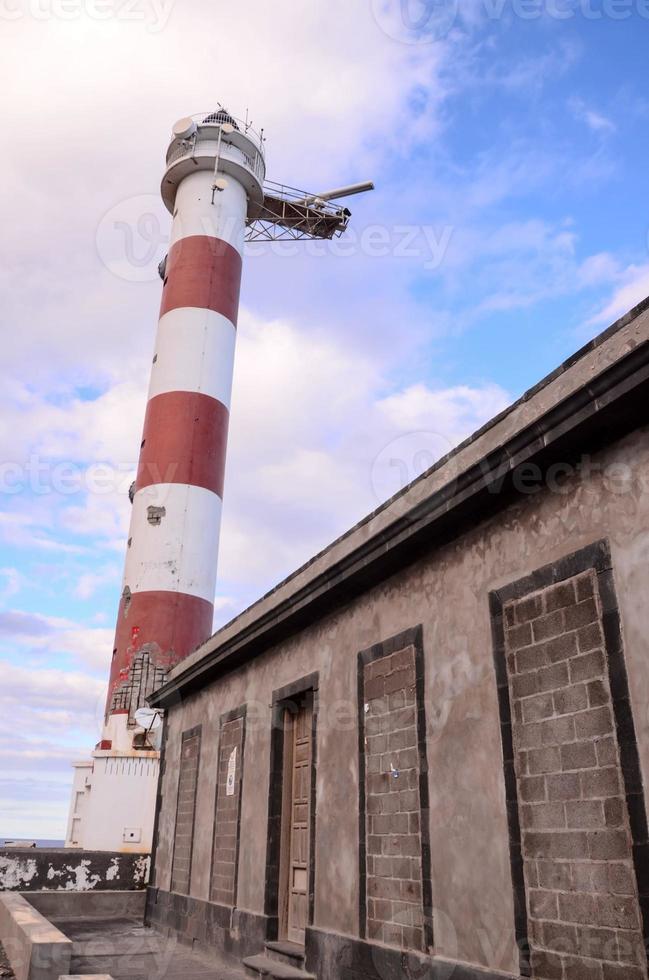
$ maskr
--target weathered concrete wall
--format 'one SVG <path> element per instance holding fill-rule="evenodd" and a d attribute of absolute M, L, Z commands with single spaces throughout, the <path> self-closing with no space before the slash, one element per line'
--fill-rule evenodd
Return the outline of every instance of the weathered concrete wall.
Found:
<path fill-rule="evenodd" d="M 88 892 L 66 891 L 32 891 L 23 893 L 23 897 L 44 916 L 49 919 L 91 918 L 106 919 L 142 918 L 144 914 L 146 895 L 146 890 L 140 889 L 136 891 L 118 890 L 107 890 Z"/>
<path fill-rule="evenodd" d="M 155 885 L 169 890 L 181 733 L 202 723 L 202 752 L 190 895 L 208 901 L 220 714 L 248 703 L 237 906 L 255 913 L 263 912 L 270 746 L 270 704 L 273 690 L 313 671 L 320 673 L 316 827 L 315 928 L 358 936 L 358 802 L 357 652 L 421 623 L 426 667 L 425 698 L 427 715 L 432 879 L 436 947 L 440 955 L 515 973 L 518 969 L 502 757 L 488 593 L 601 538 L 609 538 L 625 639 L 626 659 L 645 788 L 649 780 L 649 604 L 649 495 L 645 490 L 649 464 L 649 433 L 641 430 L 600 455 L 556 491 L 529 495 L 452 543 L 431 552 L 424 559 L 190 699 L 170 713 Z"/>
<path fill-rule="evenodd" d="M 131 854 L 65 849 L 37 849 L 0 849 L 0 891 L 22 891 L 63 890 L 84 892 L 98 890 L 132 890 L 145 889 L 148 882 L 150 861 L 149 854 Z"/>

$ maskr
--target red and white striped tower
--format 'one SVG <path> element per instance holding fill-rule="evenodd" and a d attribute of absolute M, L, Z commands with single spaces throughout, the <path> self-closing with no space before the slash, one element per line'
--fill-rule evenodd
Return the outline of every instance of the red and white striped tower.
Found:
<path fill-rule="evenodd" d="M 146 813 L 127 814 L 142 793 L 127 787 L 118 792 L 99 776 L 102 759 L 126 758 L 143 745 L 134 746 L 134 715 L 171 668 L 211 635 L 243 247 L 249 213 L 262 207 L 265 170 L 262 137 L 221 109 L 206 116 L 182 119 L 174 127 L 161 189 L 164 202 L 173 217 L 169 252 L 160 269 L 164 284 L 137 476 L 131 491 L 132 513 L 121 599 L 118 614 L 103 735 L 93 755 L 93 811 L 105 787 L 107 808 L 113 812 L 118 801 L 122 812 L 114 832 L 97 825 L 98 815 L 69 823 L 69 844 L 107 849 L 123 841 L 131 823 L 136 829 L 151 821 Z M 149 846 L 146 839 L 133 841 L 134 846 Z"/>
<path fill-rule="evenodd" d="M 132 517 L 106 710 L 125 710 L 119 689 L 129 685 L 129 671 L 137 653 L 144 650 L 154 665 L 165 672 L 211 635 L 243 246 L 250 199 L 263 200 L 264 163 L 261 140 L 222 110 L 197 120 L 183 119 L 175 126 L 162 185 L 163 200 L 173 216 L 170 247 L 164 270 L 164 286 L 138 470 L 134 488 Z"/>

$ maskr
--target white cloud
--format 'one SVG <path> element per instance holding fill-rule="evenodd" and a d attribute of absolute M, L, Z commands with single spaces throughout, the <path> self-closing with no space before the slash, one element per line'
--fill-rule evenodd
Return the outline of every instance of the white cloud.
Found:
<path fill-rule="evenodd" d="M 42 525 L 37 516 L 30 517 L 28 513 L 12 512 L 0 512 L 0 535 L 7 544 L 17 548 L 32 549 L 40 549 L 46 552 L 56 552 L 69 555 L 85 555 L 88 550 L 83 546 L 69 543 L 51 536 L 51 529 L 54 522 L 50 512 L 42 518 Z M 27 511 L 32 505 L 35 511 L 41 511 L 48 508 L 39 507 L 31 501 L 25 502 Z"/>
<path fill-rule="evenodd" d="M 537 219 L 508 222 L 494 229 L 469 222 L 455 233 L 441 272 L 459 305 L 469 275 L 479 287 L 483 298 L 467 309 L 455 314 L 455 323 L 466 326 L 477 320 L 481 315 L 527 308 L 556 296 L 574 296 L 582 292 L 598 290 L 620 279 L 621 269 L 619 259 L 607 252 L 581 257 L 579 235 L 569 219 L 554 223 Z"/>
<path fill-rule="evenodd" d="M 112 651 L 113 629 L 101 627 L 87 627 L 64 618 L 48 616 L 16 610 L 0 611 L 0 636 L 11 640 L 7 647 L 20 650 L 23 658 L 29 657 L 38 668 L 39 678 L 47 668 L 47 664 L 63 659 L 104 678 L 109 667 Z"/>
<path fill-rule="evenodd" d="M 91 670 L 98 677 L 103 679 L 101 683 L 106 684 L 112 653 L 114 634 L 114 629 L 95 627 L 91 628 L 75 627 L 77 628 L 62 631 L 54 637 L 48 647 L 51 652 L 71 658 L 74 662 Z"/>
<path fill-rule="evenodd" d="M 41 667 L 36 671 L 5 660 L 0 660 L 3 682 L 0 692 L 0 731 L 3 735 L 2 744 L 7 748 L 7 736 L 10 732 L 28 741 L 39 730 L 44 739 L 48 732 L 53 738 L 54 745 L 59 744 L 69 735 L 67 729 L 74 733 L 77 728 L 95 728 L 97 720 L 103 713 L 103 706 L 106 693 L 106 680 L 90 676 L 84 672 Z M 24 722 L 32 716 L 27 729 Z"/>
<path fill-rule="evenodd" d="M 435 391 L 423 384 L 415 384 L 396 394 L 388 397 L 378 403 L 378 408 L 395 427 L 404 431 L 420 429 L 433 426 L 448 439 L 450 448 L 472 433 L 480 423 L 485 422 L 500 412 L 511 400 L 501 387 L 493 384 L 474 389 L 465 385 Z"/>
<path fill-rule="evenodd" d="M 59 404 L 51 403 L 57 389 L 35 391 L 23 384 L 13 383 L 5 393 L 6 410 L 0 424 L 0 451 L 6 473 L 5 480 L 9 486 L 17 480 L 13 470 L 9 471 L 8 463 L 25 463 L 34 469 L 40 460 L 40 477 L 44 486 L 48 478 L 60 481 L 61 493 L 69 492 L 75 485 L 76 473 L 67 471 L 61 466 L 53 473 L 46 470 L 48 460 L 99 464 L 102 460 L 123 468 L 126 473 L 132 470 L 136 458 L 146 402 L 147 375 L 143 369 L 141 382 L 116 382 L 96 398 L 82 399 L 65 390 L 59 394 Z M 95 479 L 100 483 L 102 475 L 99 471 Z M 34 472 L 31 477 L 35 483 L 38 474 Z"/>
<path fill-rule="evenodd" d="M 107 583 L 115 583 L 119 581 L 119 568 L 115 565 L 106 565 L 97 571 L 85 572 L 80 576 L 74 591 L 75 596 L 84 600 L 90 599 L 96 592 L 99 588 Z"/>
<path fill-rule="evenodd" d="M 48 91 L 48 114 L 43 120 L 43 135 L 64 158 L 66 149 L 82 162 L 101 153 L 121 167 L 138 166 L 138 142 L 143 141 L 147 166 L 161 136 L 179 115 L 210 110 L 218 98 L 242 114 L 248 104 L 259 127 L 265 125 L 275 160 L 285 163 L 299 145 L 305 163 L 323 174 L 334 163 L 349 160 L 368 136 L 376 133 L 399 144 L 420 121 L 414 113 L 406 113 L 405 95 L 412 87 L 433 80 L 444 49 L 436 45 L 420 48 L 395 43 L 373 18 L 368 5 L 333 0 L 325 6 L 314 4 L 301 7 L 298 16 L 292 0 L 278 0 L 272 5 L 256 0 L 243 6 L 231 5 L 216 10 L 208 0 L 186 0 L 176 6 L 165 29 L 151 34 L 144 24 L 115 20 L 100 22 L 84 17 L 68 24 L 54 18 L 40 25 L 26 18 L 7 25 L 12 40 L 7 42 L 1 77 L 13 80 L 21 99 L 8 101 L 4 112 L 18 120 L 42 110 L 43 91 Z M 31 50 L 38 35 L 49 38 L 28 73 L 24 53 Z M 319 148 L 329 127 L 336 132 L 325 161 Z M 160 77 L 174 77 L 174 84 L 161 99 Z M 401 122 L 399 136 L 390 136 L 390 123 Z M 204 32 L 207 24 L 215 25 L 206 44 Z M 79 78 L 91 78 L 94 84 L 79 87 Z M 132 93 L 138 91 L 137 113 L 133 112 Z M 290 38 L 290 70 L 287 61 L 286 39 Z M 289 174 L 277 173 L 278 179 L 291 179 Z M 93 179 L 89 172 L 81 189 Z M 57 86 L 47 84 L 55 75 Z M 185 71 L 190 57 L 192 72 Z M 117 56 L 121 71 L 114 70 Z"/>
<path fill-rule="evenodd" d="M 386 384 L 382 362 L 370 352 L 362 355 L 329 332 L 306 335 L 291 321 L 265 323 L 246 313 L 240 322 L 218 578 L 227 587 L 244 585 L 246 600 L 255 597 L 347 529 L 398 489 L 383 471 L 385 454 L 394 446 L 407 454 L 404 480 L 411 479 L 508 404 L 511 396 L 494 384 L 434 388 L 422 383 L 394 390 Z"/>
<path fill-rule="evenodd" d="M 569 100 L 569 107 L 575 118 L 585 123 L 593 132 L 601 134 L 614 132 L 616 128 L 614 122 L 599 112 L 591 108 L 580 97 L 574 97 Z"/>
<path fill-rule="evenodd" d="M 0 585 L 0 599 L 6 599 L 15 595 L 20 592 L 24 582 L 24 577 L 16 568 L 0 568 L 0 576 L 4 581 L 4 585 Z"/>
<path fill-rule="evenodd" d="M 538 95 L 547 82 L 558 78 L 568 73 L 581 57 L 582 49 L 580 45 L 566 39 L 560 39 L 541 55 L 528 56 L 513 60 L 511 55 L 502 61 L 494 57 L 488 61 L 486 70 L 481 72 L 473 72 L 472 84 L 479 87 L 488 86 L 504 89 L 514 95 L 523 96 L 527 102 L 532 94 Z M 462 5 L 462 12 L 471 7 L 471 3 L 466 0 Z"/>
<path fill-rule="evenodd" d="M 583 287 L 598 286 L 616 280 L 620 274 L 620 263 L 611 253 L 604 252 L 593 255 L 584 260 L 578 269 L 577 278 L 578 284 Z"/>
<path fill-rule="evenodd" d="M 14 637 L 27 637 L 32 638 L 51 634 L 53 626 L 48 618 L 39 614 L 26 613 L 18 610 L 11 610 L 0 613 L 0 635 L 8 635 Z"/>
<path fill-rule="evenodd" d="M 57 758 L 56 750 L 50 746 L 51 754 L 48 758 L 43 744 L 39 761 L 31 754 L 23 755 L 18 748 L 0 759 L 0 765 L 5 764 L 6 768 L 0 771 L 0 827 L 5 838 L 64 841 L 72 778 L 70 766 Z"/>
<path fill-rule="evenodd" d="M 26 668 L 0 657 L 0 670 L 3 680 L 0 686 L 0 833 L 8 836 L 63 839 L 64 835 L 72 780 L 71 760 L 86 756 L 99 737 L 106 693 L 106 681 L 89 675 L 84 671 L 68 671 L 42 666 Z"/>
<path fill-rule="evenodd" d="M 11 392 L 5 392 L 0 430 L 0 493 L 5 508 L 0 514 L 0 536 L 9 545 L 19 549 L 35 549 L 81 559 L 99 546 L 122 554 L 130 515 L 128 488 L 133 478 L 146 401 L 146 386 L 144 378 L 140 385 L 118 382 L 94 399 L 81 399 L 69 390 L 59 395 L 59 404 L 51 404 L 50 391 L 28 391 L 25 385 L 14 385 Z M 91 578 L 86 578 L 75 590 L 79 598 L 88 598 Z M 95 585 L 108 580 L 105 569 L 100 580 L 94 572 Z"/>
<path fill-rule="evenodd" d="M 619 284 L 603 308 L 591 317 L 588 322 L 588 326 L 611 323 L 649 296 L 649 264 L 640 266 L 632 264 L 618 274 Z"/>

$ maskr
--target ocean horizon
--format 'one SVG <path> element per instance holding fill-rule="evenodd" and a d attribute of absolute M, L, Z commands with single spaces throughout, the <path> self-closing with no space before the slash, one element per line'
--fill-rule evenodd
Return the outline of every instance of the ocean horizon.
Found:
<path fill-rule="evenodd" d="M 31 842 L 35 842 L 37 848 L 53 848 L 64 847 L 65 841 L 61 839 L 44 839 L 27 836 L 18 837 L 9 835 L 5 836 L 0 835 L 0 846 L 6 846 L 6 841 Z"/>

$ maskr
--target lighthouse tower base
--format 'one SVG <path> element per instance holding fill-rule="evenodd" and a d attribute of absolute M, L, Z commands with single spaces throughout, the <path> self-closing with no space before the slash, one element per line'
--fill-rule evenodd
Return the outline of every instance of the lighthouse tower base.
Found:
<path fill-rule="evenodd" d="M 158 751 L 133 749 L 133 730 L 128 728 L 128 713 L 110 715 L 103 744 L 112 744 L 110 749 L 97 748 L 91 754 L 91 759 L 74 762 L 74 775 L 65 846 L 87 850 L 146 853 L 151 851 L 160 755 Z"/>

